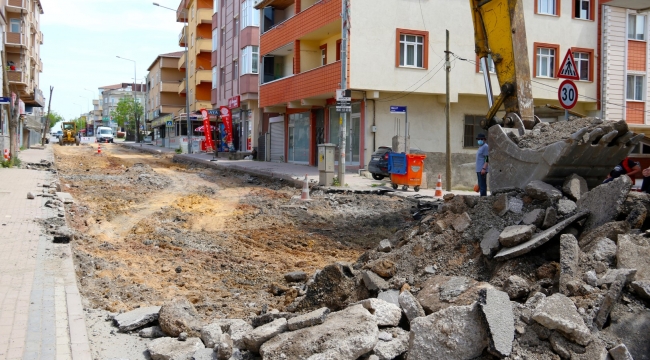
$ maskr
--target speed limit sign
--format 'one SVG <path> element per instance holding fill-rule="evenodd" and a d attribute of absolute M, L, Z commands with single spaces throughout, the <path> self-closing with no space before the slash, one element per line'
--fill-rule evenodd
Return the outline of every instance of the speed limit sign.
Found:
<path fill-rule="evenodd" d="M 558 92 L 558 98 L 561 105 L 564 109 L 572 109 L 576 105 L 578 98 L 578 90 L 574 82 L 570 80 L 566 80 L 561 83 Z"/>

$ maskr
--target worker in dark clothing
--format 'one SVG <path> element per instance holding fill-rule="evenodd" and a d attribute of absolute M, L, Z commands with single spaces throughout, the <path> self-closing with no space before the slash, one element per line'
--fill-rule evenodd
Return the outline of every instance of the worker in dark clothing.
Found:
<path fill-rule="evenodd" d="M 640 173 L 642 170 L 639 162 L 636 162 L 626 157 L 626 158 L 619 163 L 610 173 L 607 178 L 602 182 L 605 183 L 609 182 L 619 177 L 624 174 L 628 175 L 632 181 L 632 184 L 635 184 L 635 180 L 636 174 Z"/>

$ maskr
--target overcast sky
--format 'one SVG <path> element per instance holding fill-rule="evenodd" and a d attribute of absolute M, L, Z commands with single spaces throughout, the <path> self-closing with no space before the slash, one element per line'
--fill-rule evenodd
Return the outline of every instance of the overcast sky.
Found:
<path fill-rule="evenodd" d="M 92 99 L 97 99 L 99 94 L 98 87 L 125 82 L 132 82 L 134 75 L 134 63 L 116 58 L 117 55 L 136 61 L 138 82 L 143 82 L 149 66 L 159 54 L 184 50 L 178 44 L 178 36 L 183 24 L 175 22 L 175 12 L 152 5 L 153 0 L 41 0 L 44 10 L 41 20 L 44 42 L 41 48 L 41 57 L 44 69 L 40 76 L 40 87 L 46 99 L 46 108 L 49 97 L 49 88 L 53 85 L 52 109 L 67 119 L 77 118 L 81 111 L 86 112 L 92 107 Z M 157 0 L 161 5 L 176 9 L 181 0 Z"/>

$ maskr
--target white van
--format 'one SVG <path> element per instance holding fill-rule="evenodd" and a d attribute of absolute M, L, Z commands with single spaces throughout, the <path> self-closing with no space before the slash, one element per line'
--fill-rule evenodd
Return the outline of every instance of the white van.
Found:
<path fill-rule="evenodd" d="M 96 131 L 96 138 L 98 142 L 104 142 L 109 143 L 107 142 L 113 143 L 114 141 L 113 133 L 111 128 L 109 127 L 98 127 Z"/>

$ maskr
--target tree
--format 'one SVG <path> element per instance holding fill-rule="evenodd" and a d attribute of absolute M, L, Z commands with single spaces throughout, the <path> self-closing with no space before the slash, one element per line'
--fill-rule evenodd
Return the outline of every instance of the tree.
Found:
<path fill-rule="evenodd" d="M 134 130 L 139 127 L 139 122 L 144 113 L 144 108 L 139 102 L 135 101 L 133 97 L 128 95 L 120 99 L 115 110 L 111 112 L 111 115 L 120 127 L 124 127 L 125 123 L 128 122 L 127 128 L 134 131 L 136 135 L 136 141 L 139 141 L 138 131 Z"/>
<path fill-rule="evenodd" d="M 49 114 L 49 121 L 50 119 L 49 126 L 49 130 L 56 125 L 56 124 L 65 120 L 62 116 L 57 113 L 53 111 Z"/>
<path fill-rule="evenodd" d="M 72 120 L 70 120 L 76 124 L 77 131 L 82 130 L 80 129 L 85 129 L 86 125 L 86 118 L 84 117 L 79 117 Z"/>

